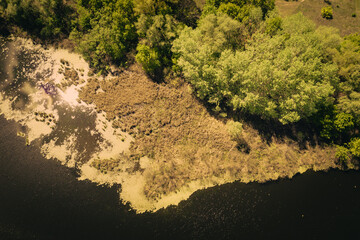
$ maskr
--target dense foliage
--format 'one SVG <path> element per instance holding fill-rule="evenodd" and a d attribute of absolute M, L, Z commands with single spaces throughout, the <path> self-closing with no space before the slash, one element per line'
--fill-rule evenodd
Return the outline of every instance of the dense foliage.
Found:
<path fill-rule="evenodd" d="M 0 0 L 0 16 L 8 22 L 8 24 L 13 24 L 18 26 L 32 34 L 44 40 L 67 36 L 71 30 L 71 20 L 74 16 L 72 8 L 66 4 L 65 4 L 63 0 Z"/>
<path fill-rule="evenodd" d="M 332 19 L 333 17 L 333 10 L 331 6 L 326 6 L 328 7 L 323 7 L 321 10 L 321 16 L 326 19 Z"/>
<path fill-rule="evenodd" d="M 175 19 L 169 15 L 163 15 L 147 16 L 142 14 L 139 18 L 136 24 L 137 30 L 140 40 L 139 44 L 137 48 L 138 52 L 136 56 L 136 60 L 141 64 L 146 72 L 153 78 L 161 78 L 163 74 L 163 69 L 166 67 L 170 67 L 172 63 L 172 54 L 171 49 L 173 40 L 178 37 L 178 30 L 182 25 Z"/>
<path fill-rule="evenodd" d="M 281 31 L 273 36 L 260 31 L 254 35 L 252 40 L 245 47 L 244 51 L 240 49 L 241 43 L 232 41 L 241 39 L 238 33 L 234 33 L 238 37 L 232 38 L 231 32 L 241 28 L 239 23 L 237 28 L 236 23 L 227 17 L 221 16 L 209 15 L 200 22 L 197 30 L 185 30 L 174 44 L 174 50 L 181 54 L 178 64 L 182 67 L 185 76 L 194 86 L 200 98 L 205 99 L 219 107 L 223 105 L 229 106 L 235 109 L 247 111 L 265 118 L 272 118 L 277 119 L 284 124 L 298 121 L 315 113 L 319 105 L 331 104 L 334 87 L 337 83 L 337 66 L 326 61 L 323 54 L 326 42 L 322 42 L 321 33 L 315 31 L 315 26 L 302 15 L 298 14 L 284 20 Z M 214 23 L 214 19 L 225 19 L 218 24 L 223 27 L 218 29 L 207 22 Z M 213 34 L 206 38 L 206 31 L 212 34 L 218 30 L 223 38 Z M 195 44 L 202 41 L 201 47 Z"/>
<path fill-rule="evenodd" d="M 96 1 L 79 0 L 77 8 L 78 14 L 79 15 L 76 22 L 76 27 L 71 34 L 71 38 L 76 42 L 77 48 L 90 63 L 92 66 L 101 70 L 108 67 L 109 62 L 114 62 L 119 64 L 125 61 L 125 55 L 134 45 L 137 38 L 135 24 L 136 18 L 134 14 L 132 0 L 116 0 Z"/>
<path fill-rule="evenodd" d="M 342 38 L 336 29 L 327 27 L 317 27 L 300 13 L 286 18 L 280 17 L 274 8 L 275 0 L 206 0 L 204 6 L 200 6 L 202 1 L 186 0 L 0 0 L 0 33 L 10 32 L 17 33 L 21 29 L 36 38 L 48 42 L 61 41 L 68 38 L 74 42 L 75 49 L 80 52 L 95 70 L 104 74 L 109 70 L 111 65 L 126 66 L 127 61 L 134 59 L 153 80 L 160 80 L 174 70 L 190 83 L 196 95 L 216 111 L 224 113 L 230 110 L 235 114 L 243 112 L 259 118 L 276 121 L 285 125 L 305 121 L 315 126 L 320 140 L 337 145 L 337 156 L 342 163 L 349 165 L 351 159 L 360 158 L 359 128 L 360 124 L 360 34 L 356 33 Z M 232 135 L 241 143 L 241 123 L 231 122 L 229 128 Z M 332 9 L 329 5 L 321 13 L 324 18 L 332 19 Z"/>

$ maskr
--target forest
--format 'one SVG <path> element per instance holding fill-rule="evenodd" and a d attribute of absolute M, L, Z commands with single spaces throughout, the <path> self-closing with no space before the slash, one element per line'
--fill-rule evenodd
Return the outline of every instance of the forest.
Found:
<path fill-rule="evenodd" d="M 40 43 L 66 47 L 82 54 L 91 67 L 98 76 L 112 73 L 115 68 L 125 69 L 135 63 L 139 64 L 146 73 L 155 83 L 166 84 L 174 78 L 182 78 L 190 85 L 194 95 L 217 117 L 234 120 L 235 128 L 242 128 L 236 122 L 254 118 L 267 128 L 273 123 L 280 129 L 287 129 L 305 126 L 312 126 L 311 134 L 316 135 L 318 143 L 336 147 L 336 157 L 343 168 L 351 168 L 360 157 L 360 33 L 353 33 L 343 36 L 337 28 L 326 26 L 318 26 L 303 14 L 298 13 L 285 17 L 280 16 L 274 0 L 76 0 L 0 0 L 0 33 L 4 36 L 11 34 L 30 37 Z M 318 15 L 331 22 L 333 8 L 329 5 Z"/>

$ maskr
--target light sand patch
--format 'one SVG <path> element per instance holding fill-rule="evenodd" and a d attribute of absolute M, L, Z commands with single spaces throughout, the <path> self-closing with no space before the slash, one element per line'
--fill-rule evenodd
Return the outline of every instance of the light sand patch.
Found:
<path fill-rule="evenodd" d="M 107 120 L 104 114 L 97 114 L 96 125 L 96 130 L 100 133 L 105 140 L 100 144 L 101 150 L 93 156 L 95 158 L 106 159 L 115 158 L 119 158 L 120 154 L 128 152 L 130 147 L 130 143 L 133 141 L 133 137 L 126 133 L 112 127 L 112 122 Z"/>
<path fill-rule="evenodd" d="M 61 97 L 63 101 L 64 101 L 72 106 L 74 106 L 79 105 L 78 98 L 78 92 L 76 86 L 72 85 L 73 86 L 68 87 L 64 92 L 60 90 L 59 89 L 60 95 Z"/>
<path fill-rule="evenodd" d="M 75 167 L 75 161 L 78 154 L 78 153 L 74 147 L 76 138 L 75 136 L 71 136 L 61 145 L 57 145 L 56 142 L 57 139 L 53 139 L 48 143 L 44 144 L 41 148 L 41 153 L 48 159 L 54 159 L 58 160 L 64 165 L 68 167 Z"/>
<path fill-rule="evenodd" d="M 48 125 L 46 121 L 43 122 L 36 119 L 38 119 L 34 113 L 36 112 L 40 112 L 48 114 L 52 114 L 57 120 L 58 118 L 57 111 L 53 109 L 49 109 L 46 107 L 47 103 L 47 99 L 41 98 L 42 94 L 31 94 L 30 97 L 31 104 L 29 104 L 28 108 L 22 111 L 20 110 L 13 110 L 12 105 L 16 98 L 12 101 L 6 98 L 0 92 L 0 97 L 2 100 L 0 103 L 0 114 L 3 114 L 6 119 L 10 120 L 14 120 L 18 122 L 22 125 L 27 127 L 27 131 L 26 135 L 29 144 L 36 139 L 49 134 L 52 132 L 52 128 L 55 124 L 54 122 Z"/>
<path fill-rule="evenodd" d="M 28 75 L 39 83 L 61 84 L 58 90 L 60 98 L 56 103 L 52 103 L 52 98 L 41 89 L 35 89 L 24 84 L 21 91 L 29 95 L 30 102 L 24 110 L 12 110 L 12 101 L 1 94 L 0 111 L 8 119 L 12 119 L 29 128 L 26 134 L 32 140 L 51 134 L 51 127 L 44 122 L 36 120 L 35 111 L 55 115 L 55 120 L 59 119 L 56 108 L 63 104 L 67 110 L 72 112 L 80 106 L 87 106 L 77 110 L 93 112 L 101 110 L 107 114 L 98 113 L 93 127 L 86 129 L 94 139 L 81 139 L 76 124 L 78 119 L 73 115 L 67 120 L 72 127 L 62 126 L 59 130 L 64 138 L 59 144 L 56 137 L 47 141 L 41 148 L 41 152 L 48 158 L 57 159 L 65 166 L 79 168 L 81 175 L 80 180 L 88 179 L 99 184 L 121 184 L 122 190 L 120 197 L 125 202 L 129 202 L 138 212 L 153 211 L 179 202 L 186 199 L 197 190 L 237 180 L 244 182 L 257 181 L 261 182 L 282 177 L 291 177 L 295 174 L 310 169 L 321 170 L 336 166 L 332 150 L 325 148 L 301 150 L 293 144 L 274 141 L 271 145 L 264 143 L 258 133 L 249 127 L 244 132 L 244 140 L 252 151 L 248 153 L 236 150 L 236 145 L 227 132 L 224 123 L 211 117 L 206 110 L 188 91 L 186 84 L 176 89 L 150 81 L 136 66 L 115 79 L 105 81 L 92 79 L 80 84 L 68 85 L 69 81 L 64 79 L 64 66 L 76 70 L 80 77 L 87 80 L 88 66 L 78 55 L 62 50 L 45 50 L 29 41 L 19 40 L 23 44 L 22 48 L 28 47 L 32 52 L 36 50 L 41 57 L 34 61 L 39 67 Z M 77 100 L 79 87 L 89 83 L 88 87 L 82 91 L 82 99 L 91 105 Z M 93 143 L 92 149 L 85 147 L 78 150 L 80 144 L 86 144 L 87 140 Z M 83 162 L 76 162 L 85 151 L 91 152 Z M 93 149 L 99 149 L 95 154 Z"/>

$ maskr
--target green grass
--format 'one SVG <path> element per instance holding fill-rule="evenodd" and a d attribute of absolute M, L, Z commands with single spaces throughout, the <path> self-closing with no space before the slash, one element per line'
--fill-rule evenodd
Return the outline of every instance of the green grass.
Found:
<path fill-rule="evenodd" d="M 357 9 L 359 15 L 360 8 L 356 6 L 357 0 L 331 0 L 331 5 L 333 9 L 333 19 L 326 19 L 322 18 L 321 13 L 321 9 L 330 5 L 321 0 L 304 0 L 294 1 L 276 0 L 276 5 L 281 15 L 285 17 L 298 12 L 303 12 L 304 15 L 309 18 L 313 21 L 319 26 L 320 25 L 331 26 L 339 29 L 342 36 L 357 32 L 360 32 L 360 18 L 352 16 Z"/>

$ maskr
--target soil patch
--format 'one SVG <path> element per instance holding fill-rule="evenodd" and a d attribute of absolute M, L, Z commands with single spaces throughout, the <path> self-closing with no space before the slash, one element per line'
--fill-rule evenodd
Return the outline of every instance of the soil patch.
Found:
<path fill-rule="evenodd" d="M 278 7 L 280 14 L 284 17 L 300 12 L 301 12 L 307 17 L 316 23 L 317 26 L 323 25 L 327 26 L 334 27 L 340 30 L 340 34 L 343 36 L 350 34 L 355 33 L 360 31 L 360 9 L 357 10 L 356 1 L 352 0 L 332 0 L 327 3 L 325 1 L 313 0 L 294 1 L 276 0 L 276 6 Z M 333 19 L 326 19 L 322 18 L 321 13 L 321 9 L 327 6 L 331 6 L 333 9 Z M 352 14 L 356 14 L 355 18 Z"/>

